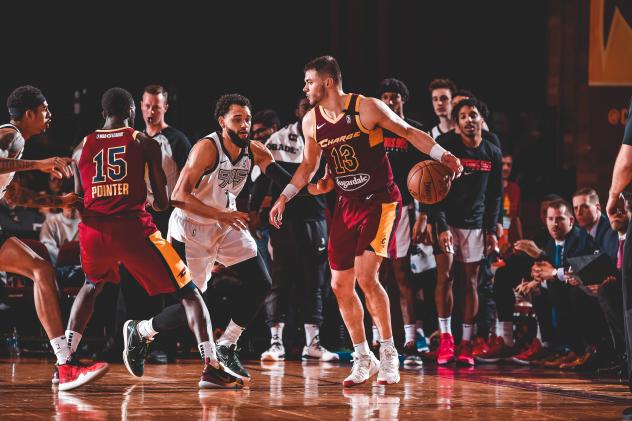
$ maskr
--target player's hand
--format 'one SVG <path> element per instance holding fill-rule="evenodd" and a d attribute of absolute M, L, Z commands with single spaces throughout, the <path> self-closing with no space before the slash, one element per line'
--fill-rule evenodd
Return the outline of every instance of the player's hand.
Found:
<path fill-rule="evenodd" d="M 67 194 L 60 196 L 62 203 L 61 208 L 70 208 L 83 209 L 83 198 L 75 193 L 67 193 Z"/>
<path fill-rule="evenodd" d="M 610 221 L 615 215 L 625 215 L 626 211 L 626 207 L 625 200 L 619 195 L 615 195 L 610 194 L 606 207 L 606 213 Z"/>
<path fill-rule="evenodd" d="M 551 263 L 544 261 L 540 261 L 542 262 L 537 262 L 532 266 L 531 273 L 533 279 L 539 282 L 543 282 L 549 280 L 554 279 L 557 273 L 557 269 L 553 267 Z"/>
<path fill-rule="evenodd" d="M 320 195 L 328 193 L 334 189 L 334 183 L 332 179 L 328 176 L 324 176 L 324 177 L 318 180 L 317 183 L 311 183 L 307 185 L 308 192 L 312 195 Z"/>
<path fill-rule="evenodd" d="M 248 225 L 249 217 L 247 213 L 236 211 L 228 211 L 226 212 L 220 212 L 216 219 L 220 222 L 229 225 L 234 228 L 239 230 L 243 230 L 248 229 Z"/>
<path fill-rule="evenodd" d="M 269 221 L 275 228 L 279 229 L 282 223 L 282 216 L 285 208 L 286 200 L 285 195 L 280 195 L 270 211 L 269 217 Z"/>
<path fill-rule="evenodd" d="M 441 163 L 446 166 L 452 171 L 453 175 L 453 179 L 458 178 L 461 174 L 463 170 L 460 160 L 451 153 L 446 151 L 443 155 L 441 159 Z"/>
<path fill-rule="evenodd" d="M 68 178 L 72 176 L 71 163 L 74 161 L 70 158 L 66 157 L 53 157 L 45 159 L 36 161 L 36 168 L 43 172 L 52 174 L 56 178 L 60 179 L 66 177 L 64 178 Z"/>
<path fill-rule="evenodd" d="M 489 233 L 487 233 L 485 239 L 485 255 L 488 256 L 492 254 L 494 252 L 498 250 L 498 240 L 495 234 Z"/>
<path fill-rule="evenodd" d="M 521 251 L 525 253 L 531 257 L 531 258 L 535 259 L 539 258 L 542 253 L 542 250 L 538 248 L 538 246 L 531 240 L 518 240 L 514 245 L 515 250 Z"/>
<path fill-rule="evenodd" d="M 259 240 L 261 239 L 260 228 L 262 227 L 261 218 L 258 211 L 250 211 L 249 214 L 249 229 L 252 235 L 255 239 Z"/>
<path fill-rule="evenodd" d="M 447 230 L 448 231 L 441 232 L 438 237 L 439 245 L 444 252 L 454 254 L 453 236 L 452 235 L 451 231 Z"/>
<path fill-rule="evenodd" d="M 273 155 L 269 149 L 259 141 L 250 141 L 250 150 L 252 153 L 255 164 L 259 166 L 264 173 L 268 165 L 274 161 Z"/>
<path fill-rule="evenodd" d="M 427 220 L 428 220 L 426 212 L 420 212 L 413 226 L 411 234 L 412 236 L 412 240 L 413 244 L 418 244 L 422 242 L 427 229 Z"/>

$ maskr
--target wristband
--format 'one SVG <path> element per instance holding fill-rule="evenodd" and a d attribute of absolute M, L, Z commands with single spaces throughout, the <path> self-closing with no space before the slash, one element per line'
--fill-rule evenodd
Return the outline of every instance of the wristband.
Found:
<path fill-rule="evenodd" d="M 287 184 L 283 191 L 280 193 L 283 195 L 287 198 L 287 201 L 289 201 L 298 193 L 298 189 L 292 184 L 290 183 L 288 184 Z"/>
<path fill-rule="evenodd" d="M 429 153 L 429 156 L 433 159 L 441 163 L 443 155 L 447 152 L 441 145 L 437 144 L 435 144 L 431 149 Z"/>

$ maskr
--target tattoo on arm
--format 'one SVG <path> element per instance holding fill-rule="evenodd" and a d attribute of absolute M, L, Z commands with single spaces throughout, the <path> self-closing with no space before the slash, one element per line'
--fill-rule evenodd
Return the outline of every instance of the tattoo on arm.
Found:
<path fill-rule="evenodd" d="M 5 197 L 14 204 L 19 206 L 35 208 L 50 207 L 60 207 L 63 205 L 62 198 L 59 196 L 33 192 L 31 190 L 21 187 L 18 181 L 16 180 L 10 183 L 5 192 Z"/>
<path fill-rule="evenodd" d="M 32 170 L 36 169 L 36 162 L 31 160 L 25 160 L 9 158 L 0 158 L 0 174 L 4 174 L 19 171 L 23 171 Z"/>

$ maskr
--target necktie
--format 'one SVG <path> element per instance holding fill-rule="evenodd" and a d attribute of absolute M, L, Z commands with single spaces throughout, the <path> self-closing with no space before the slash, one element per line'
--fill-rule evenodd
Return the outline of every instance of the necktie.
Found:
<path fill-rule="evenodd" d="M 623 251 L 624 239 L 619 239 L 618 247 L 617 262 L 617 266 L 616 264 L 617 269 L 621 269 L 622 268 L 623 260 Z"/>
<path fill-rule="evenodd" d="M 562 252 L 563 246 L 561 245 L 557 245 L 556 243 L 555 250 L 555 254 L 554 261 L 553 263 L 556 268 L 558 268 L 562 266 Z"/>

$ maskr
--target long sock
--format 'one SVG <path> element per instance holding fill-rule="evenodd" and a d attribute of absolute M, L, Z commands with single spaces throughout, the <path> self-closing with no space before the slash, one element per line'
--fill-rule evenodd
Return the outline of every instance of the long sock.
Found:
<path fill-rule="evenodd" d="M 369 355 L 370 351 L 369 346 L 367 341 L 366 340 L 363 342 L 358 344 L 354 344 L 354 350 L 357 355 Z"/>
<path fill-rule="evenodd" d="M 512 322 L 508 322 L 502 321 L 504 322 L 500 322 L 501 326 L 501 335 L 504 341 L 505 345 L 509 346 L 513 346 L 514 344 L 513 333 L 513 324 Z"/>
<path fill-rule="evenodd" d="M 317 338 L 319 334 L 319 326 L 315 324 L 304 324 L 306 340 L 306 345 L 309 346 L 311 345 L 315 338 Z"/>
<path fill-rule="evenodd" d="M 408 324 L 404 326 L 405 340 L 405 344 L 411 342 L 415 343 L 415 335 L 416 333 L 414 324 Z"/>
<path fill-rule="evenodd" d="M 473 329 L 473 325 L 471 324 L 464 324 L 466 323 L 462 324 L 463 328 L 463 333 L 462 340 L 466 341 L 470 341 L 472 336 Z"/>
<path fill-rule="evenodd" d="M 198 344 L 198 348 L 201 355 L 203 361 L 207 362 L 207 358 L 213 362 L 217 361 L 215 344 L 210 341 L 205 341 Z"/>
<path fill-rule="evenodd" d="M 149 339 L 153 339 L 153 337 L 159 332 L 154 329 L 153 324 L 153 318 L 149 320 L 142 320 L 137 326 L 138 331 L 141 335 L 144 338 Z"/>
<path fill-rule="evenodd" d="M 374 342 L 378 342 L 380 339 L 379 331 L 378 330 L 376 324 L 372 325 L 372 338 Z"/>
<path fill-rule="evenodd" d="M 417 334 L 422 337 L 425 337 L 425 333 L 423 327 L 423 323 L 421 320 L 417 320 L 415 325 Z"/>
<path fill-rule="evenodd" d="M 393 337 L 390 337 L 390 338 L 383 340 L 380 341 L 380 346 L 383 347 L 389 346 L 394 347 L 394 344 Z"/>
<path fill-rule="evenodd" d="M 70 349 L 71 353 L 75 353 L 77 349 L 82 337 L 81 333 L 70 330 L 66 330 L 65 333 L 66 340 Z"/>
<path fill-rule="evenodd" d="M 221 337 L 218 342 L 219 345 L 230 346 L 236 344 L 245 328 L 238 325 L 232 320 L 231 320 L 225 331 Z"/>
<path fill-rule="evenodd" d="M 441 334 L 446 333 L 452 334 L 451 327 L 451 316 L 450 316 L 446 318 L 442 318 L 440 317 L 438 318 L 440 330 Z"/>
<path fill-rule="evenodd" d="M 282 343 L 282 337 L 283 333 L 284 323 L 281 322 L 274 325 L 270 328 L 271 332 L 271 343 L 278 343 L 276 342 Z"/>
<path fill-rule="evenodd" d="M 54 352 L 57 358 L 57 364 L 62 365 L 66 363 L 70 359 L 71 355 L 71 351 L 65 336 L 60 336 L 50 340 L 51 345 Z"/>

